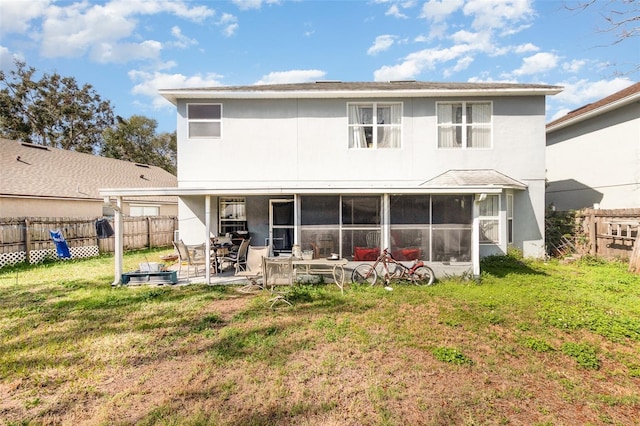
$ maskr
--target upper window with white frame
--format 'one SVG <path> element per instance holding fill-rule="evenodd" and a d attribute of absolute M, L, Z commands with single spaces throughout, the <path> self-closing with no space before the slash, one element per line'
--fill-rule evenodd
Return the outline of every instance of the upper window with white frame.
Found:
<path fill-rule="evenodd" d="M 349 103 L 348 108 L 349 138 L 349 148 L 381 149 L 388 148 L 400 148 L 401 144 L 401 127 L 402 107 L 402 103 Z"/>
<path fill-rule="evenodd" d="M 189 139 L 217 139 L 221 138 L 221 130 L 222 108 L 222 104 L 205 104 L 196 103 L 192 104 L 187 104 L 188 134 Z"/>
<path fill-rule="evenodd" d="M 492 111 L 492 106 L 491 102 L 437 102 L 438 148 L 491 148 Z"/>

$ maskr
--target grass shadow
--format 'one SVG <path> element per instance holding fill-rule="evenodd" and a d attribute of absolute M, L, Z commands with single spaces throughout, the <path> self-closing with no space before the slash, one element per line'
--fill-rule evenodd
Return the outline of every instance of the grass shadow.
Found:
<path fill-rule="evenodd" d="M 510 254 L 505 255 L 494 255 L 483 258 L 480 263 L 481 270 L 483 274 L 488 274 L 498 278 L 503 278 L 509 275 L 517 274 L 518 275 L 549 275 L 544 272 L 533 268 L 531 264 L 518 256 Z"/>

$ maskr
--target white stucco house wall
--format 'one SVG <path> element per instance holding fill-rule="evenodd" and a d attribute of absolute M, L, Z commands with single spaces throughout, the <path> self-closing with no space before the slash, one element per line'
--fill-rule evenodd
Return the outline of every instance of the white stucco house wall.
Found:
<path fill-rule="evenodd" d="M 640 208 L 640 84 L 639 82 L 609 96 L 575 110 L 562 117 L 547 124 L 546 128 L 547 140 L 547 176 L 548 184 L 546 198 L 547 205 L 560 211 L 577 210 L 594 207 L 608 209 Z"/>
<path fill-rule="evenodd" d="M 287 253 L 295 243 L 319 256 L 334 252 L 354 262 L 367 261 L 380 249 L 388 247 L 405 261 L 419 256 L 439 271 L 471 271 L 478 275 L 480 257 L 505 252 L 511 246 L 522 250 L 526 257 L 544 256 L 545 168 L 545 97 L 560 92 L 561 87 L 529 84 L 477 83 L 435 83 L 404 81 L 400 82 L 327 82 L 160 90 L 161 95 L 177 106 L 178 188 L 167 192 L 161 188 L 145 192 L 178 195 L 180 237 L 188 244 L 200 243 L 215 235 L 235 231 L 247 231 L 253 245 L 271 244 L 275 254 Z M 127 196 L 127 189 L 104 189 L 105 197 Z"/>

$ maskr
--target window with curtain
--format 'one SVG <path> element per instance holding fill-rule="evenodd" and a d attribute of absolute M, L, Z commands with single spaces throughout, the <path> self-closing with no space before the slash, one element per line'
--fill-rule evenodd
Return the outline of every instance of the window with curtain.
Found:
<path fill-rule="evenodd" d="M 499 195 L 488 195 L 485 200 L 479 202 L 479 216 L 480 238 L 480 243 L 499 243 L 500 238 L 499 225 Z"/>
<path fill-rule="evenodd" d="M 491 133 L 492 111 L 491 102 L 438 102 L 437 107 L 438 148 L 491 148 Z"/>
<path fill-rule="evenodd" d="M 221 135 L 222 104 L 187 104 L 188 134 L 189 139 L 219 139 Z"/>
<path fill-rule="evenodd" d="M 390 148 L 400 148 L 401 142 L 401 127 L 402 103 L 359 103 L 357 104 L 348 104 L 349 142 L 349 148 L 381 149 Z"/>

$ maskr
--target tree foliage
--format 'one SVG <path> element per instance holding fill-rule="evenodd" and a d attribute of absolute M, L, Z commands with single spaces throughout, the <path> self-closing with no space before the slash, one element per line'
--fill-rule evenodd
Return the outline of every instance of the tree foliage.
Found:
<path fill-rule="evenodd" d="M 79 87 L 75 78 L 45 73 L 39 80 L 35 79 L 36 68 L 27 67 L 25 62 L 15 60 L 15 69 L 7 73 L 0 71 L 0 135 L 6 138 L 37 144 L 65 149 L 91 153 L 101 145 L 103 131 L 113 124 L 113 112 L 110 102 L 102 99 L 89 83 Z"/>
<path fill-rule="evenodd" d="M 138 115 L 133 115 L 127 120 L 117 116 L 117 123 L 112 127 L 106 129 L 103 134 L 104 140 L 101 151 L 101 155 L 112 158 L 158 166 L 171 173 L 176 174 L 176 161 L 177 141 L 175 133 L 164 133 L 156 134 L 157 120 Z"/>

